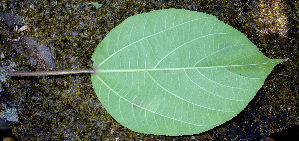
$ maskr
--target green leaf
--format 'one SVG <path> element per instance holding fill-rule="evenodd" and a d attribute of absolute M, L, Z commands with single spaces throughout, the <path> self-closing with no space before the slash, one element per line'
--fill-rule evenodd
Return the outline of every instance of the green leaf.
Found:
<path fill-rule="evenodd" d="M 91 2 L 91 4 L 97 8 L 97 9 L 103 6 L 101 5 L 103 4 L 100 4 L 97 2 Z"/>
<path fill-rule="evenodd" d="M 97 47 L 92 57 L 97 73 L 91 75 L 93 87 L 100 101 L 112 117 L 119 123 L 133 131 L 146 134 L 167 135 L 173 136 L 198 134 L 220 125 L 231 119 L 243 110 L 256 94 L 275 65 L 282 61 L 281 59 L 269 59 L 262 54 L 257 47 L 240 32 L 211 15 L 199 12 L 174 9 L 165 9 L 137 15 L 130 17 L 113 29 Z"/>

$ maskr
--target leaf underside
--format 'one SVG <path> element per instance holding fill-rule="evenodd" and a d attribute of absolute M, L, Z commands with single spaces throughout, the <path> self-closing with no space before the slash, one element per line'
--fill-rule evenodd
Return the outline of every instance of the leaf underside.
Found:
<path fill-rule="evenodd" d="M 130 17 L 113 29 L 97 47 L 92 57 L 97 73 L 91 75 L 93 87 L 100 101 L 112 117 L 122 125 L 136 132 L 148 134 L 165 135 L 173 136 L 198 134 L 218 126 L 231 119 L 243 110 L 253 98 L 275 65 L 282 61 L 281 59 L 269 59 L 262 54 L 257 47 L 240 32 L 211 15 L 199 12 L 174 9 L 165 9 L 137 15 Z"/>

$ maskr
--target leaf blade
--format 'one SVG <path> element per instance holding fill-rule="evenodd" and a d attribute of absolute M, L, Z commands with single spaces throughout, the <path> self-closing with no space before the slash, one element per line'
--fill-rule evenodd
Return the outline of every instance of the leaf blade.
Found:
<path fill-rule="evenodd" d="M 221 124 L 235 116 L 242 111 L 258 90 L 263 84 L 265 79 L 276 64 L 282 61 L 281 59 L 268 59 L 240 32 L 220 21 L 216 17 L 203 13 L 172 9 L 165 9 L 130 17 L 110 32 L 98 46 L 93 55 L 94 65 L 100 72 L 91 76 L 93 86 L 98 97 L 106 109 L 118 122 L 132 130 L 141 133 L 165 135 L 188 135 L 203 132 Z"/>

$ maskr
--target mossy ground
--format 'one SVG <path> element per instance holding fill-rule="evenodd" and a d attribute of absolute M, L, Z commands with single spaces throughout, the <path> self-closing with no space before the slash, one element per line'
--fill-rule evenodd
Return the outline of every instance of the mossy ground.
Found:
<path fill-rule="evenodd" d="M 264 1 L 234 1 L 230 2 L 216 1 L 182 1 L 178 2 L 172 1 L 137 1 L 132 0 L 122 1 L 97 1 L 103 5 L 99 10 L 85 1 L 45 1 L 41 0 L 35 1 L 24 1 L 4 0 L 0 3 L 1 12 L 11 12 L 15 15 L 19 15 L 22 22 L 10 26 L 1 19 L 0 50 L 6 57 L 0 60 L 2 68 L 18 70 L 47 70 L 80 69 L 92 67 L 91 55 L 98 44 L 109 32 L 113 28 L 130 16 L 157 9 L 170 8 L 180 8 L 212 14 L 247 35 L 251 41 L 255 43 L 268 58 L 289 58 L 289 60 L 275 67 L 260 90 L 244 111 L 232 120 L 214 129 L 198 135 L 179 137 L 171 137 L 148 135 L 133 132 L 119 124 L 107 113 L 98 100 L 92 88 L 89 75 L 85 74 L 77 75 L 14 78 L 6 77 L 6 81 L 1 82 L 1 102 L 18 108 L 19 122 L 9 122 L 14 134 L 22 140 L 98 140 L 102 139 L 121 140 L 179 140 L 183 138 L 188 139 L 211 140 L 232 140 L 251 139 L 264 136 L 298 124 L 298 58 L 298 24 L 298 2 L 288 3 L 280 0 Z M 39 50 L 39 45 L 43 45 L 49 48 L 48 53 L 54 57 L 45 58 Z M 13 29 L 16 25 L 20 27 L 25 24 L 30 27 L 25 31 L 17 32 Z M 30 36 L 38 43 L 34 48 L 26 45 Z M 21 37 L 19 41 L 10 40 Z M 54 62 L 50 66 L 47 61 Z"/>

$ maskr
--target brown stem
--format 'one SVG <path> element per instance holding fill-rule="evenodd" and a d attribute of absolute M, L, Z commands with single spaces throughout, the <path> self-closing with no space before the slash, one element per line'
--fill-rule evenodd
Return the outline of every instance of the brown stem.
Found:
<path fill-rule="evenodd" d="M 95 73 L 98 71 L 95 69 L 86 69 L 84 70 L 69 70 L 53 71 L 41 71 L 25 72 L 20 72 L 16 71 L 12 72 L 8 72 L 8 75 L 11 76 L 38 76 L 55 75 L 59 75 L 72 74 L 89 73 Z"/>

